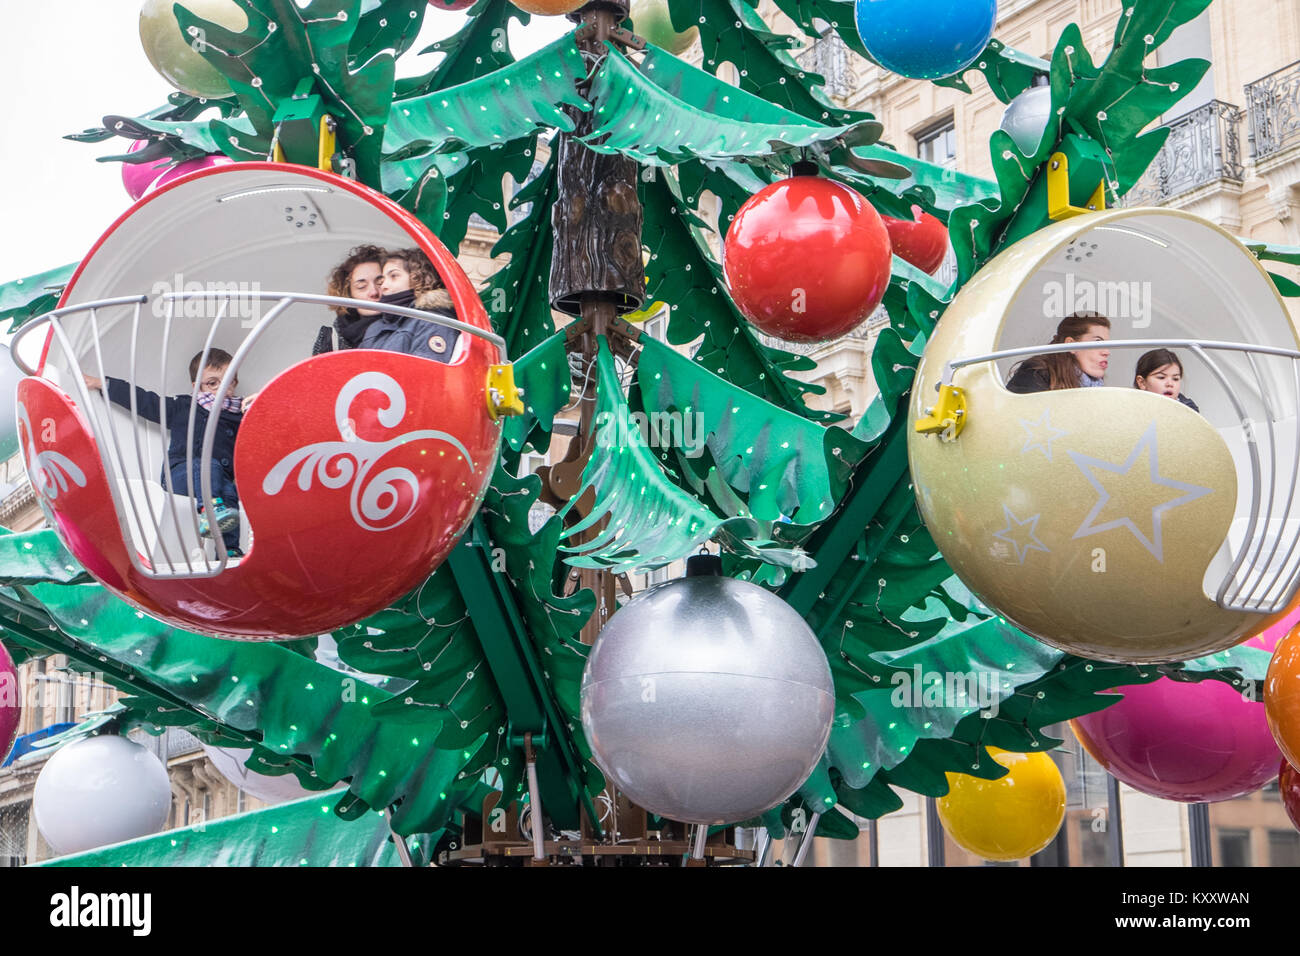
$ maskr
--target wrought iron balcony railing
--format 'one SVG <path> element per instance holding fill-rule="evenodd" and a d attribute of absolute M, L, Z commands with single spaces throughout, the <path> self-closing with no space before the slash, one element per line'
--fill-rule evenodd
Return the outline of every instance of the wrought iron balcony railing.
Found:
<path fill-rule="evenodd" d="M 1300 60 L 1286 67 L 1245 86 L 1247 109 L 1250 115 L 1252 154 L 1256 159 L 1266 158 L 1300 142 Z"/>
<path fill-rule="evenodd" d="M 829 97 L 842 99 L 850 95 L 857 87 L 858 79 L 850 66 L 847 46 L 833 30 L 828 30 L 824 36 L 796 55 L 796 60 L 805 70 L 821 75 L 824 79 L 824 91 Z"/>
<path fill-rule="evenodd" d="M 1244 179 L 1239 129 L 1243 111 L 1237 106 L 1217 100 L 1213 100 L 1164 125 L 1171 130 L 1168 140 L 1145 174 L 1124 198 L 1124 205 L 1129 207 L 1161 205 L 1194 189 L 1220 181 L 1239 183 Z"/>

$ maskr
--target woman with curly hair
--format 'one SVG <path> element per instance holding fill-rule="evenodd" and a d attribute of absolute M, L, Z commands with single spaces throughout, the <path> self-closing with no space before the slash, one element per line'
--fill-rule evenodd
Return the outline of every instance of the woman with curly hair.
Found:
<path fill-rule="evenodd" d="M 389 252 L 382 265 L 380 305 L 392 305 L 432 312 L 455 318 L 453 303 L 441 279 L 424 253 L 419 248 L 409 248 Z M 429 320 L 384 312 L 367 330 L 364 347 L 401 352 L 443 362 L 449 361 L 459 337 L 458 331 Z"/>
<path fill-rule="evenodd" d="M 384 304 L 431 311 L 455 318 L 454 307 L 441 279 L 424 253 L 416 247 L 388 252 L 376 246 L 357 246 L 331 274 L 327 291 L 331 295 L 376 301 L 376 310 L 334 307 L 337 316 L 333 328 L 321 328 L 312 355 L 337 349 L 362 348 L 401 352 L 443 362 L 449 361 L 460 333 L 432 321 L 383 311 Z"/>
<path fill-rule="evenodd" d="M 348 257 L 331 271 L 327 281 L 327 294 L 336 297 L 378 301 L 381 294 L 382 266 L 389 252 L 378 246 L 369 244 L 357 246 L 350 251 Z M 336 306 L 331 306 L 336 316 L 332 327 L 321 327 L 312 351 L 313 355 L 335 350 L 361 347 L 366 330 L 381 314 L 378 308 L 373 310 Z"/>

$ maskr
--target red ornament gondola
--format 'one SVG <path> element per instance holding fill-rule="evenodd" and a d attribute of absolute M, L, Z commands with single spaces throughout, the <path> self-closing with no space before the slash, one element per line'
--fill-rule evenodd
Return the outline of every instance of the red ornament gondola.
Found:
<path fill-rule="evenodd" d="M 77 269 L 55 310 L 19 333 L 13 353 L 29 376 L 18 388 L 19 431 L 32 484 L 51 524 L 90 573 L 135 607 L 184 628 L 223 637 L 263 640 L 289 639 L 333 630 L 377 612 L 418 585 L 445 557 L 478 509 L 493 470 L 501 434 L 498 414 L 516 405 L 503 348 L 468 277 L 447 248 L 405 210 L 373 191 L 329 172 L 271 163 L 243 163 L 202 171 L 168 184 L 137 203 L 108 230 Z M 248 541 L 244 556 L 231 557 L 223 543 L 201 537 L 194 497 L 172 493 L 165 470 L 168 430 L 110 403 L 84 385 L 83 374 L 121 378 L 163 396 L 189 392 L 189 356 L 217 346 L 235 353 L 216 400 L 223 401 L 236 378 L 259 391 L 238 429 L 232 460 Z M 324 307 L 351 302 L 316 294 L 331 267 L 361 243 L 422 249 L 449 291 L 461 334 L 447 362 L 373 350 L 337 351 L 311 357 L 314 334 L 332 317 Z M 201 500 L 212 503 L 209 474 L 219 416 L 211 415 L 203 444 Z"/>

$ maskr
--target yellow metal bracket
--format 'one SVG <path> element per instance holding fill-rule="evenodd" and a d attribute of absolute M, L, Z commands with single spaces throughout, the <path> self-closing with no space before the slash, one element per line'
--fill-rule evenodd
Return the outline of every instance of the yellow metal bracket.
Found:
<path fill-rule="evenodd" d="M 486 398 L 490 416 L 494 422 L 503 416 L 523 415 L 526 411 L 522 399 L 524 392 L 515 383 L 512 364 L 490 365 L 486 387 Z"/>
<path fill-rule="evenodd" d="M 337 122 L 331 115 L 325 114 L 320 118 L 318 143 L 317 166 L 321 171 L 333 172 L 333 157 L 337 149 Z M 287 158 L 279 136 L 280 128 L 277 124 L 272 144 L 271 161 L 278 163 L 287 163 Z"/>
<path fill-rule="evenodd" d="M 327 114 L 321 118 L 320 124 L 318 158 L 318 168 L 323 171 L 332 172 L 333 168 L 332 158 L 336 150 L 336 135 L 337 123 L 331 115 Z"/>
<path fill-rule="evenodd" d="M 1073 206 L 1070 201 L 1069 161 L 1064 152 L 1057 152 L 1049 158 L 1047 168 L 1048 214 L 1051 220 L 1056 221 L 1106 209 L 1105 181 L 1100 182 L 1085 208 Z"/>
<path fill-rule="evenodd" d="M 939 398 L 934 406 L 926 410 L 925 417 L 918 419 L 914 427 L 919 434 L 938 434 L 942 442 L 954 441 L 965 426 L 968 417 L 966 400 L 963 389 L 949 385 L 942 385 L 939 390 Z"/>

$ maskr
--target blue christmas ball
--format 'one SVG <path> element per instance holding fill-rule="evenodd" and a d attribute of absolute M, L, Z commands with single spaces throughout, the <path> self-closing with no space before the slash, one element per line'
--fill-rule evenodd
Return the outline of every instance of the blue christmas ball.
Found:
<path fill-rule="evenodd" d="M 980 56 L 992 35 L 997 15 L 997 0 L 855 0 L 855 24 L 866 49 L 878 63 L 892 72 L 914 79 L 938 79 L 954 75 L 970 65 Z"/>

